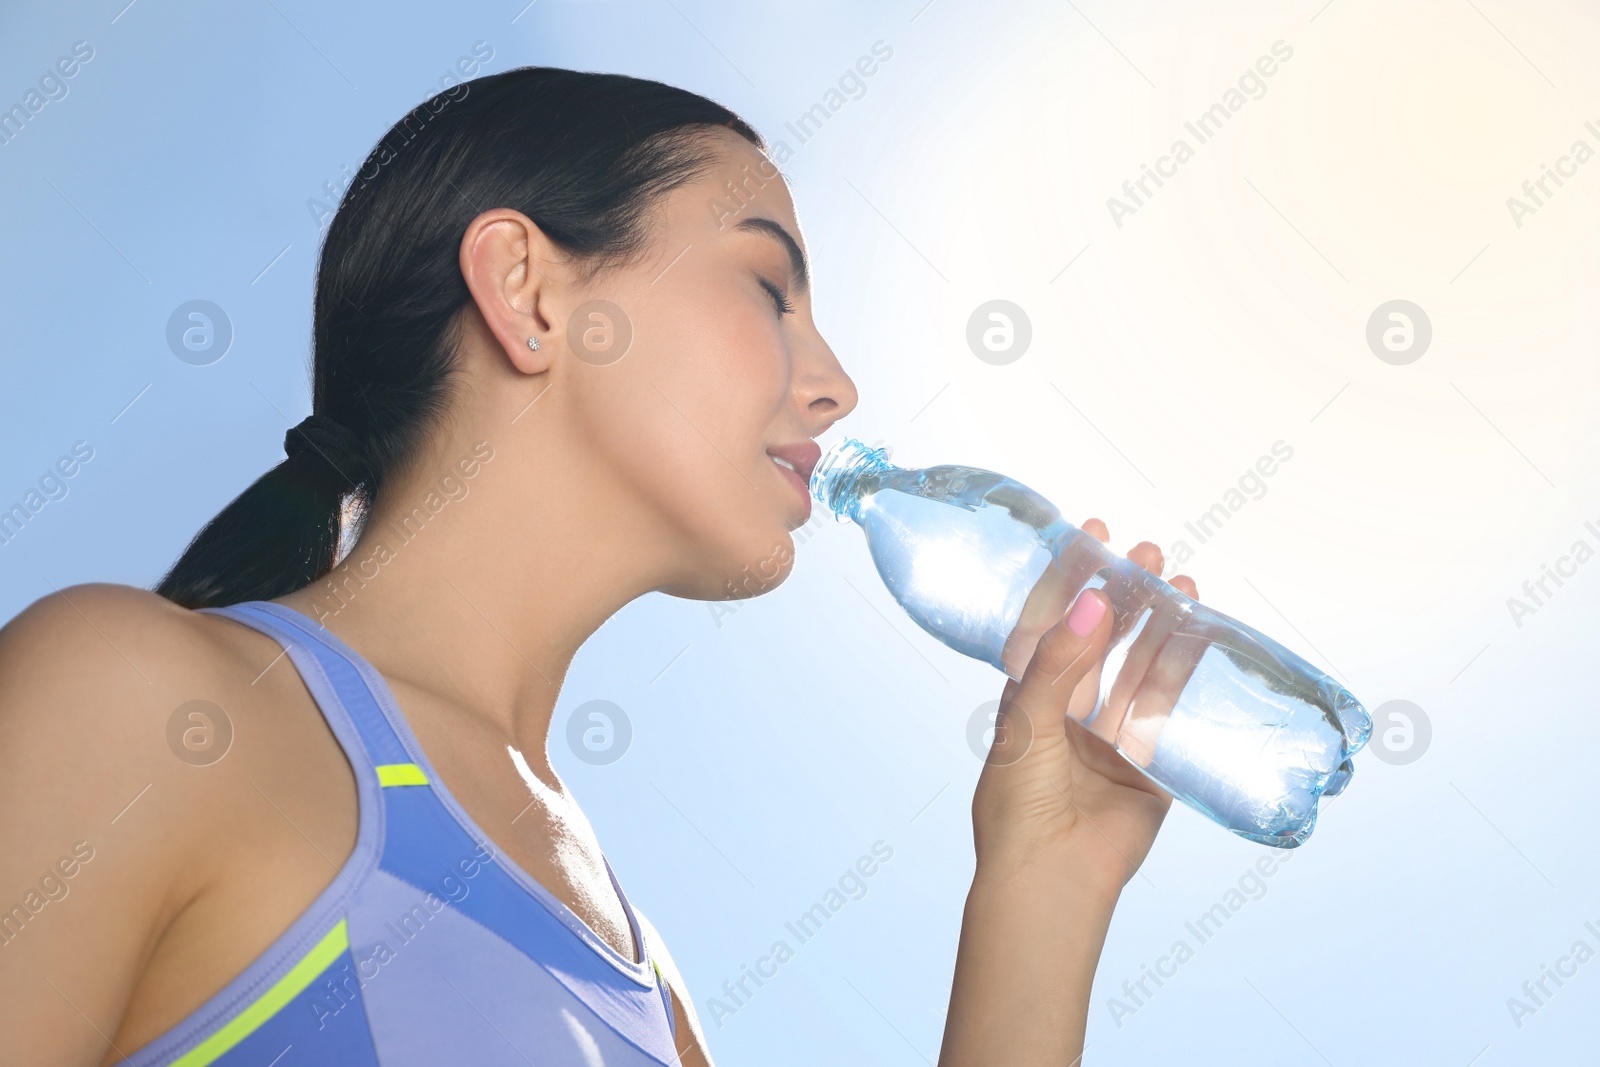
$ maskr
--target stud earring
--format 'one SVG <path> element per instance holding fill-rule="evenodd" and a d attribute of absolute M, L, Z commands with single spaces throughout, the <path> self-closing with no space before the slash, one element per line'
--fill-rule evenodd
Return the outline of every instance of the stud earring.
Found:
<path fill-rule="evenodd" d="M 540 347 L 540 343 L 536 337 L 530 337 L 528 340 L 528 345 L 531 350 L 537 351 Z"/>

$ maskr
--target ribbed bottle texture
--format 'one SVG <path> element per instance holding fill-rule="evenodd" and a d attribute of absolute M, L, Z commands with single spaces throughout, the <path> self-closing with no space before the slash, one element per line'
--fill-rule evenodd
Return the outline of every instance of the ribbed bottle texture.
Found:
<path fill-rule="evenodd" d="M 839 520 L 861 526 L 880 577 L 908 615 L 943 643 L 1019 679 L 1039 640 L 1084 588 L 1104 588 L 1116 617 L 1096 706 L 1082 722 L 1166 791 L 1244 838 L 1280 847 L 1298 846 L 1314 829 L 1319 798 L 1342 791 L 1352 772 L 1350 757 L 1367 742 L 1372 721 L 1362 704 L 1328 675 L 1265 635 L 1189 597 L 1070 524 L 1048 500 L 1007 476 L 958 464 L 906 470 L 889 463 L 888 452 L 846 437 L 827 451 L 813 470 L 810 491 Z"/>

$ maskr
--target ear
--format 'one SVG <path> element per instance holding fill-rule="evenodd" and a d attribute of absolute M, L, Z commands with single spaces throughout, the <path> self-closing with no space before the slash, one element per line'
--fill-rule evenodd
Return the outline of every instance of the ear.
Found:
<path fill-rule="evenodd" d="M 560 310 L 567 295 L 567 257 L 530 218 L 512 208 L 494 208 L 475 217 L 465 230 L 459 250 L 460 268 L 468 289 L 486 325 L 500 343 L 511 363 L 523 374 L 536 374 L 547 370 L 564 336 L 565 316 Z M 537 338 L 540 346 L 537 352 L 529 347 L 529 337 Z"/>

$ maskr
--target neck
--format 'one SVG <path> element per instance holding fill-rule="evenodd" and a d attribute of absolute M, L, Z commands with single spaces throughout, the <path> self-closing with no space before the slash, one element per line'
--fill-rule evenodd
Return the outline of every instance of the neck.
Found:
<path fill-rule="evenodd" d="M 522 752 L 541 777 L 555 778 L 548 766 L 546 739 L 562 681 L 579 647 L 618 609 L 662 583 L 670 568 L 670 540 L 622 487 L 585 465 L 535 424 L 494 440 L 486 434 L 455 433 L 414 473 L 387 487 L 354 548 L 330 575 L 280 600 L 320 622 L 359 652 L 389 681 L 422 691 L 453 715 L 463 715 Z"/>

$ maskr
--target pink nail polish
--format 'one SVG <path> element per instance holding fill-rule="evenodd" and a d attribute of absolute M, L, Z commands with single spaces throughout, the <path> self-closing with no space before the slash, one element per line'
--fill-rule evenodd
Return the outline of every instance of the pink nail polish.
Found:
<path fill-rule="evenodd" d="M 1099 622 L 1106 609 L 1106 604 L 1087 590 L 1078 596 L 1067 617 L 1068 628 L 1079 637 L 1084 637 L 1091 633 Z"/>

